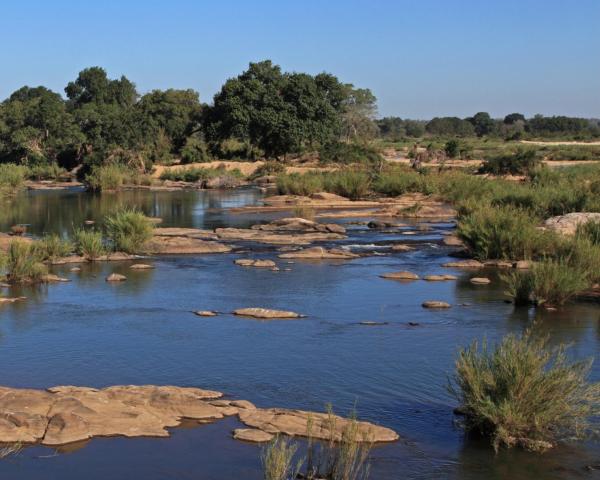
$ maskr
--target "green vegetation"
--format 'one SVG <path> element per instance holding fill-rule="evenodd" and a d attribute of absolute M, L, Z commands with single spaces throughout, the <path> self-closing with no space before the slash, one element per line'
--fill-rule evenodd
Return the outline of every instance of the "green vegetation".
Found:
<path fill-rule="evenodd" d="M 363 171 L 346 169 L 333 172 L 311 172 L 304 174 L 299 174 L 295 173 L 288 175 L 280 175 L 277 179 L 277 186 L 280 194 L 309 196 L 314 193 L 324 191 L 337 194 L 351 199 L 356 200 L 367 196 L 370 190 L 370 179 L 368 174 Z"/>
<path fill-rule="evenodd" d="M 38 240 L 32 244 L 34 248 L 36 256 L 43 261 L 49 260 L 52 261 L 58 258 L 65 257 L 72 253 L 74 248 L 73 244 L 69 241 L 62 238 L 56 234 L 44 235 L 40 240 Z"/>
<path fill-rule="evenodd" d="M 550 347 L 547 338 L 536 338 L 530 330 L 520 337 L 510 334 L 492 349 L 484 339 L 480 348 L 475 341 L 470 347 L 460 350 L 456 362 L 456 372 L 449 389 L 460 403 L 459 409 L 465 416 L 465 427 L 489 437 L 494 448 L 518 446 L 531 451 L 542 451 L 552 447 L 558 442 L 581 437 L 588 431 L 588 420 L 600 412 L 600 383 L 588 384 L 587 379 L 592 361 L 578 362 L 569 362 L 564 346 Z"/>
<path fill-rule="evenodd" d="M 227 170 L 224 168 L 173 168 L 175 169 L 166 170 L 161 174 L 160 179 L 163 180 L 193 182 L 205 182 L 212 179 L 223 176 L 230 176 L 237 179 L 244 178 L 239 169 Z"/>
<path fill-rule="evenodd" d="M 93 229 L 75 228 L 73 234 L 73 238 L 75 246 L 75 252 L 80 255 L 91 261 L 94 261 L 106 253 L 106 247 L 105 247 L 101 232 Z"/>
<path fill-rule="evenodd" d="M 35 245 L 24 241 L 14 240 L 9 245 L 5 261 L 6 276 L 9 283 L 21 284 L 41 282 L 47 273 L 47 267 L 42 263 L 41 259 L 37 253 Z"/>
<path fill-rule="evenodd" d="M 512 155 L 505 155 L 491 158 L 485 161 L 480 168 L 480 173 L 488 173 L 496 175 L 523 175 L 528 174 L 540 166 L 540 161 L 534 150 L 521 150 Z"/>
<path fill-rule="evenodd" d="M 282 437 L 276 436 L 267 446 L 263 451 L 261 458 L 263 467 L 263 476 L 264 480 L 294 480 L 298 474 L 299 464 L 295 470 L 292 464 L 294 456 L 297 450 L 297 445 L 290 443 L 288 439 Z"/>
<path fill-rule="evenodd" d="M 144 253 L 145 245 L 152 237 L 152 233 L 153 225 L 148 217 L 138 210 L 132 209 L 124 208 L 105 218 L 105 227 L 107 236 L 114 250 L 132 254 Z"/>
<path fill-rule="evenodd" d="M 0 195 L 13 193 L 22 186 L 27 176 L 27 168 L 13 164 L 0 164 Z"/>
<path fill-rule="evenodd" d="M 254 179 L 258 178 L 262 176 L 274 175 L 278 175 L 284 173 L 285 173 L 286 169 L 285 165 L 280 162 L 274 161 L 266 161 L 260 166 L 256 169 L 252 176 Z"/>
<path fill-rule="evenodd" d="M 370 165 L 376 167 L 381 166 L 384 162 L 383 158 L 376 148 L 368 145 L 356 143 L 350 143 L 336 142 L 324 146 L 320 151 L 320 161 L 325 164 L 333 163 L 342 165 L 357 164 L 361 164 Z"/>

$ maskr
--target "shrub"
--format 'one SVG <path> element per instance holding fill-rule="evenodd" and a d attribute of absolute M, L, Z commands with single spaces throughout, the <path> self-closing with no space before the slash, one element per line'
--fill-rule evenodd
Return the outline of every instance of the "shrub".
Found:
<path fill-rule="evenodd" d="M 280 194 L 308 196 L 314 193 L 319 192 L 324 190 L 323 176 L 321 174 L 313 173 L 300 174 L 296 173 L 293 173 L 288 175 L 280 175 L 277 179 L 277 185 L 278 193 Z"/>
<path fill-rule="evenodd" d="M 286 169 L 285 165 L 278 161 L 266 161 L 256 169 L 252 176 L 254 178 L 258 178 L 262 176 L 271 175 L 277 175 L 285 173 Z"/>
<path fill-rule="evenodd" d="M 379 151 L 371 146 L 361 144 L 353 143 L 336 142 L 323 146 L 319 153 L 320 161 L 325 164 L 332 163 L 344 164 L 345 165 L 354 164 L 381 165 L 384 161 Z"/>
<path fill-rule="evenodd" d="M 23 185 L 28 173 L 27 167 L 14 164 L 7 163 L 5 164 L 0 164 L 0 193 L 13 193 Z"/>
<path fill-rule="evenodd" d="M 292 461 L 297 449 L 297 445 L 290 443 L 287 439 L 277 436 L 264 448 L 261 458 L 263 467 L 263 476 L 264 480 L 294 480 L 298 473 L 299 465 L 295 470 L 292 465 Z"/>
<path fill-rule="evenodd" d="M 429 194 L 433 192 L 433 187 L 428 182 L 427 176 L 411 169 L 395 169 L 386 171 L 378 175 L 372 187 L 375 192 L 388 196 L 398 196 L 410 192 L 419 192 Z"/>
<path fill-rule="evenodd" d="M 504 155 L 491 158 L 484 162 L 480 169 L 480 173 L 488 173 L 496 175 L 504 175 L 508 174 L 515 175 L 521 175 L 526 174 L 540 165 L 540 160 L 538 159 L 534 150 L 521 150 L 512 155 Z"/>
<path fill-rule="evenodd" d="M 101 232 L 92 229 L 88 230 L 82 228 L 78 228 L 73 231 L 73 236 L 75 244 L 75 252 L 91 261 L 93 261 L 105 254 L 106 250 L 103 240 Z"/>
<path fill-rule="evenodd" d="M 554 347 L 548 346 L 548 337 L 540 338 L 534 337 L 531 331 L 526 331 L 522 336 L 508 335 L 492 349 L 484 339 L 480 349 L 476 341 L 470 347 L 460 350 L 456 362 L 456 372 L 450 386 L 450 390 L 460 403 L 460 409 L 465 415 L 465 427 L 469 430 L 475 430 L 489 437 L 494 448 L 519 446 L 528 450 L 541 451 L 553 446 L 559 441 L 581 436 L 587 431 L 589 418 L 600 413 L 600 384 L 588 384 L 587 379 L 591 365 L 591 361 L 569 363 L 564 346 Z"/>
<path fill-rule="evenodd" d="M 29 167 L 28 176 L 33 179 L 38 180 L 56 180 L 65 175 L 66 174 L 66 170 L 55 163 L 39 163 Z"/>
<path fill-rule="evenodd" d="M 15 241 L 10 242 L 6 258 L 7 280 L 11 283 L 21 284 L 24 283 L 36 283 L 43 280 L 43 276 L 47 274 L 47 267 L 42 263 L 40 258 L 37 253 L 34 245 L 23 241 Z"/>
<path fill-rule="evenodd" d="M 177 169 L 164 170 L 160 177 L 161 180 L 192 182 L 193 183 L 201 181 L 206 181 L 216 177 L 225 173 L 225 169 L 205 168 L 175 168 Z M 233 171 L 228 173 L 235 173 Z"/>
<path fill-rule="evenodd" d="M 181 164 L 208 162 L 212 160 L 211 159 L 206 143 L 200 139 L 193 137 L 189 137 L 181 150 Z"/>
<path fill-rule="evenodd" d="M 105 218 L 105 227 L 108 239 L 110 240 L 115 251 L 120 251 L 132 254 L 144 252 L 145 244 L 151 239 L 153 226 L 149 218 L 138 210 L 125 208 L 120 210 Z"/>
<path fill-rule="evenodd" d="M 56 234 L 49 234 L 51 235 L 46 235 L 33 244 L 36 254 L 40 260 L 54 260 L 58 258 L 68 256 L 73 250 L 73 244 L 69 241 L 62 238 Z"/>
<path fill-rule="evenodd" d="M 456 140 L 452 139 L 454 140 L 450 140 L 445 144 L 444 149 L 444 151 L 448 158 L 455 158 L 459 156 L 460 154 L 460 143 Z"/>
<path fill-rule="evenodd" d="M 370 190 L 370 179 L 367 173 L 361 171 L 347 170 L 333 172 L 324 174 L 324 182 L 323 186 L 325 191 L 346 197 L 352 200 L 356 200 L 367 196 Z"/>

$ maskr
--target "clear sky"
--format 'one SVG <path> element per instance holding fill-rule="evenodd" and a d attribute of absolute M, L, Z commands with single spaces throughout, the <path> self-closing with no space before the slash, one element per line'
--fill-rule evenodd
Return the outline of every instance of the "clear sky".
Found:
<path fill-rule="evenodd" d="M 378 98 L 379 115 L 396 115 L 407 118 L 428 118 L 438 115 L 466 116 L 484 110 L 498 117 L 516 111 L 531 115 L 536 113 L 600 117 L 600 0 L 210 0 L 2 0 L 0 7 L 0 99 L 23 85 L 44 85 L 62 93 L 65 85 L 84 67 L 98 65 L 106 68 L 111 78 L 123 74 L 136 83 L 141 93 L 156 88 L 192 88 L 199 91 L 202 101 L 210 101 L 225 79 L 242 72 L 250 61 L 271 59 L 286 71 L 331 72 L 344 81 L 372 89 Z"/>

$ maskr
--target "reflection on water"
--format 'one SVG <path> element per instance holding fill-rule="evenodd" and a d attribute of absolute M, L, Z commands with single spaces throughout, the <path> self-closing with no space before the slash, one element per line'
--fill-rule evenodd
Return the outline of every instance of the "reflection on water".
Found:
<path fill-rule="evenodd" d="M 422 282 L 400 283 L 379 278 L 381 273 L 406 269 L 422 275 L 440 273 L 449 253 L 438 241 L 451 224 L 436 224 L 433 231 L 407 238 L 396 232 L 381 234 L 354 225 L 344 245 L 377 245 L 376 251 L 384 254 L 342 263 L 280 262 L 280 272 L 239 267 L 232 263 L 240 254 L 159 257 L 149 260 L 157 268 L 146 271 L 130 271 L 128 262 L 85 265 L 80 273 L 70 272 L 69 266 L 57 266 L 54 271 L 71 279 L 71 283 L 8 291 L 29 297 L 26 302 L 4 306 L 0 312 L 0 346 L 1 384 L 41 388 L 59 384 L 102 386 L 117 384 L 174 384 L 218 389 L 233 397 L 249 399 L 259 405 L 322 410 L 329 401 L 342 414 L 356 406 L 361 417 L 396 429 L 403 441 L 375 448 L 372 479 L 518 479 L 591 478 L 585 465 L 600 463 L 598 443 L 593 441 L 562 448 L 549 455 L 530 455 L 517 451 L 494 453 L 484 442 L 466 438 L 451 415 L 454 402 L 445 388 L 457 347 L 484 336 L 494 342 L 508 332 L 521 332 L 535 322 L 537 331 L 549 334 L 552 342 L 573 342 L 570 354 L 582 358 L 600 354 L 599 307 L 585 303 L 554 312 L 517 308 L 504 302 L 503 289 L 494 270 L 481 273 L 493 279 L 490 286 L 474 286 L 468 281 L 474 272 L 451 271 L 460 277 L 456 282 Z M 238 421 L 230 419 L 192 429 L 175 429 L 171 439 L 95 439 L 79 450 L 41 459 L 53 452 L 39 447 L 27 448 L 20 457 L 0 464 L 0 478 L 48 479 L 203 478 L 260 479 L 259 447 L 231 440 L 230 433 Z M 111 197 L 69 192 L 52 192 L 24 197 L 12 217 L 2 219 L 3 225 L 31 222 L 33 231 L 69 231 L 71 224 L 90 218 L 100 218 L 120 201 L 137 205 L 150 215 L 163 217 L 165 225 L 209 227 L 231 224 L 246 225 L 262 218 L 229 214 L 221 209 L 257 201 L 257 191 L 228 192 L 127 192 Z M 224 312 L 251 306 L 291 309 L 308 316 L 298 321 L 262 322 L 225 315 L 212 318 L 198 318 L 190 312 L 205 308 Z M 420 246 L 416 251 L 393 254 L 381 246 L 388 242 L 408 240 Z M 420 302 L 430 299 L 449 301 L 454 308 L 439 312 L 423 310 Z M 277 249 L 262 245 L 252 257 L 276 259 Z M 126 273 L 128 281 L 115 285 L 103 281 L 110 272 Z M 384 326 L 368 327 L 357 324 L 366 320 L 389 323 Z M 593 366 L 592 380 L 600 380 L 600 365 Z"/>

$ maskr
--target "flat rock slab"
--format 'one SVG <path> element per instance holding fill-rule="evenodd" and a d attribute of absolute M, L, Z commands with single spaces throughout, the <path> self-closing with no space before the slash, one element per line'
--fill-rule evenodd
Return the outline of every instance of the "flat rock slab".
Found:
<path fill-rule="evenodd" d="M 428 275 L 422 278 L 426 281 L 445 281 L 456 280 L 457 278 L 456 276 L 452 275 Z"/>
<path fill-rule="evenodd" d="M 105 278 L 106 282 L 122 282 L 127 280 L 127 277 L 124 275 L 116 273 L 112 273 Z"/>
<path fill-rule="evenodd" d="M 392 251 L 403 252 L 413 251 L 415 248 L 411 246 L 404 244 L 396 244 L 391 246 Z"/>
<path fill-rule="evenodd" d="M 241 309 L 236 309 L 233 313 L 238 316 L 243 316 L 261 319 L 291 319 L 302 318 L 302 315 L 295 312 L 289 311 L 277 310 L 262 308 L 243 308 Z"/>
<path fill-rule="evenodd" d="M 249 229 L 231 228 L 217 228 L 215 232 L 220 240 L 225 241 L 250 241 L 260 243 L 276 245 L 307 245 L 314 242 L 321 241 L 328 241 L 344 239 L 345 235 L 337 233 L 325 232 L 315 232 L 311 231 L 305 232 L 295 232 L 267 231 L 254 228 Z"/>
<path fill-rule="evenodd" d="M 311 434 L 313 438 L 323 440 L 333 439 L 337 441 L 341 440 L 344 429 L 348 427 L 351 421 L 347 419 L 334 415 L 296 410 L 272 408 L 270 409 L 247 409 L 239 411 L 239 419 L 246 425 L 273 434 L 283 434 L 291 436 L 307 437 L 309 420 L 311 424 Z M 399 436 L 393 430 L 366 422 L 357 421 L 358 440 L 368 442 L 389 442 L 397 440 Z"/>
<path fill-rule="evenodd" d="M 239 440 L 251 442 L 260 443 L 268 442 L 274 438 L 273 434 L 257 429 L 252 428 L 250 429 L 244 429 L 240 428 L 234 430 L 233 434 L 233 438 Z"/>
<path fill-rule="evenodd" d="M 477 285 L 486 285 L 491 283 L 491 281 L 489 278 L 483 277 L 474 277 L 470 279 L 470 283 Z"/>
<path fill-rule="evenodd" d="M 213 317 L 218 315 L 217 312 L 212 311 L 208 310 L 203 310 L 199 311 L 195 311 L 194 314 L 198 316 L 207 317 Z"/>
<path fill-rule="evenodd" d="M 237 259 L 233 262 L 237 265 L 246 267 L 265 268 L 275 268 L 276 266 L 275 262 L 271 260 L 257 259 Z"/>
<path fill-rule="evenodd" d="M 278 257 L 284 259 L 312 259 L 316 260 L 327 259 L 338 259 L 342 260 L 358 258 L 360 256 L 348 251 L 340 249 L 326 249 L 322 247 L 313 247 L 293 252 L 280 254 Z"/>
<path fill-rule="evenodd" d="M 574 235 L 576 232 L 578 227 L 591 221 L 600 222 L 600 213 L 584 212 L 574 212 L 563 215 L 549 218 L 544 222 L 544 228 L 565 235 Z"/>
<path fill-rule="evenodd" d="M 471 260 L 467 260 L 448 262 L 443 264 L 442 266 L 448 268 L 482 268 L 486 265 L 474 259 L 469 259 Z"/>
<path fill-rule="evenodd" d="M 269 231 L 274 232 L 302 232 L 306 233 L 310 232 L 335 233 L 343 235 L 346 233 L 346 229 L 342 225 L 331 223 L 327 224 L 323 224 L 310 220 L 298 217 L 291 217 L 287 218 L 278 219 L 270 223 L 251 226 L 253 230 Z"/>
<path fill-rule="evenodd" d="M 156 268 L 152 265 L 139 263 L 140 264 L 134 264 L 129 267 L 130 269 L 135 270 L 148 270 Z"/>
<path fill-rule="evenodd" d="M 449 303 L 441 301 L 426 301 L 422 303 L 422 307 L 424 308 L 431 309 L 446 309 L 452 307 Z"/>
<path fill-rule="evenodd" d="M 349 425 L 350 420 L 322 413 L 282 409 L 261 409 L 246 400 L 224 400 L 220 392 L 209 390 L 171 386 L 134 386 L 128 385 L 99 389 L 87 387 L 59 386 L 46 390 L 20 389 L 0 387 L 0 443 L 37 443 L 49 446 L 57 446 L 101 436 L 116 436 L 137 437 L 142 436 L 165 437 L 169 436 L 168 428 L 180 425 L 184 418 L 204 423 L 215 421 L 234 414 L 250 429 L 237 429 L 233 437 L 241 440 L 261 442 L 269 440 L 271 435 L 281 434 L 307 436 L 309 420 L 312 424 L 311 432 L 314 438 L 340 440 L 344 428 Z M 385 442 L 397 440 L 399 436 L 392 430 L 366 422 L 356 422 L 360 440 L 375 442 Z"/>
<path fill-rule="evenodd" d="M 387 279 L 398 280 L 419 280 L 419 276 L 416 274 L 412 272 L 406 271 L 401 271 L 397 272 L 393 272 L 387 273 L 381 275 L 381 278 Z"/>
<path fill-rule="evenodd" d="M 213 231 L 209 230 L 190 228 L 168 227 L 164 227 L 160 228 L 153 228 L 153 236 L 165 236 L 184 237 L 201 239 L 206 240 L 217 240 L 217 235 Z"/>
<path fill-rule="evenodd" d="M 151 253 L 160 254 L 202 254 L 225 253 L 229 252 L 233 249 L 230 246 L 214 241 L 205 240 L 198 238 L 187 236 L 163 235 L 155 235 L 148 243 L 148 248 Z"/>

